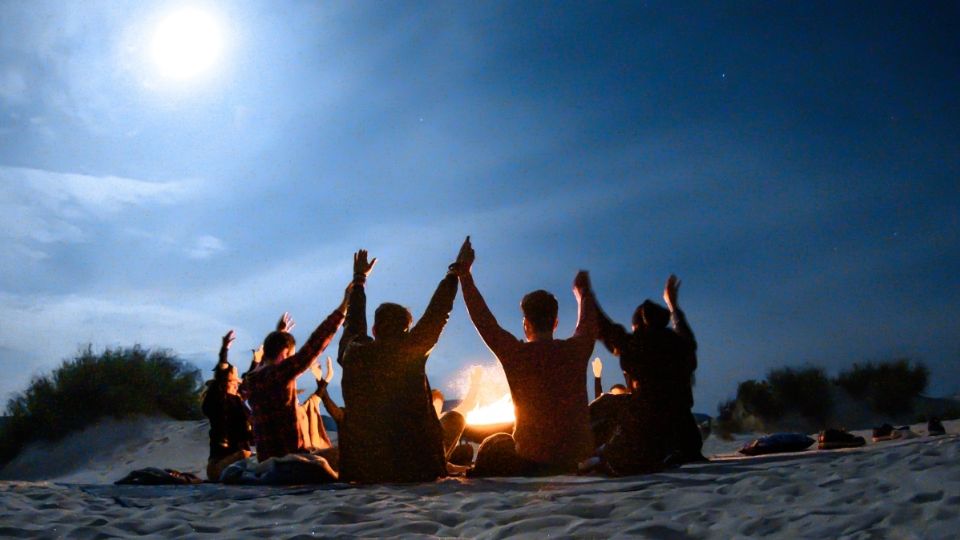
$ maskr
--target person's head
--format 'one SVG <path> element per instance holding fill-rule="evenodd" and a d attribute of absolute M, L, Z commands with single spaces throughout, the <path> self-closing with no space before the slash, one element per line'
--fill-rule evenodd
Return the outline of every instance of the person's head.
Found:
<path fill-rule="evenodd" d="M 288 332 L 278 330 L 270 333 L 265 339 L 263 343 L 263 356 L 265 362 L 272 363 L 282 361 L 295 353 L 296 347 L 296 342 L 294 337 Z"/>
<path fill-rule="evenodd" d="M 442 413 L 444 402 L 444 395 L 440 390 L 436 389 L 432 389 L 431 392 L 432 402 L 436 412 L 438 416 Z"/>
<path fill-rule="evenodd" d="M 413 321 L 412 315 L 408 309 L 398 304 L 392 303 L 383 303 L 376 309 L 374 317 L 374 323 L 372 331 L 374 338 L 381 338 L 397 336 L 408 330 Z"/>
<path fill-rule="evenodd" d="M 214 385 L 221 391 L 227 394 L 237 394 L 240 382 L 235 366 L 227 362 L 221 362 L 214 368 Z"/>
<path fill-rule="evenodd" d="M 536 290 L 524 296 L 521 302 L 521 309 L 523 316 L 524 333 L 528 340 L 532 340 L 534 336 L 548 334 L 552 335 L 557 326 L 558 320 L 558 303 L 556 298 L 549 292 L 542 290 Z"/>
<path fill-rule="evenodd" d="M 613 395 L 620 395 L 628 393 L 626 386 L 618 383 L 611 386 L 609 393 Z"/>
<path fill-rule="evenodd" d="M 670 316 L 669 310 L 648 299 L 635 309 L 632 322 L 634 331 L 640 328 L 665 328 L 669 322 Z"/>

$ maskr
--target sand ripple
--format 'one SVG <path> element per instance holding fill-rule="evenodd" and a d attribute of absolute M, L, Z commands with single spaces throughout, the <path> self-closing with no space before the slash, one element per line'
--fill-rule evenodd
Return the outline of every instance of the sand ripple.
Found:
<path fill-rule="evenodd" d="M 855 451 L 814 453 L 732 460 L 688 467 L 668 473 L 623 479 L 553 477 L 548 479 L 448 480 L 425 485 L 360 487 L 326 486 L 287 488 L 205 485 L 181 487 L 154 487 L 66 484 L 43 482 L 0 482 L 0 538 L 101 538 L 130 536 L 204 538 L 429 537 L 576 537 L 721 538 L 765 536 L 817 538 L 955 538 L 958 526 L 960 436 L 935 439 L 922 438 L 889 445 L 872 445 Z"/>

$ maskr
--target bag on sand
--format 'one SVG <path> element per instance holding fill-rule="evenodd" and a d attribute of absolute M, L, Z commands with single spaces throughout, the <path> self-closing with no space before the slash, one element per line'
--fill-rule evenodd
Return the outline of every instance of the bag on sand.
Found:
<path fill-rule="evenodd" d="M 778 433 L 756 439 L 746 444 L 739 452 L 749 456 L 788 452 L 795 452 L 805 450 L 815 443 L 816 441 L 808 436 L 800 433 Z"/>
<path fill-rule="evenodd" d="M 203 482 L 199 477 L 191 473 L 186 473 L 170 469 L 162 469 L 154 467 L 150 467 L 142 469 L 134 470 L 121 479 L 114 482 L 117 485 L 184 485 L 199 484 Z"/>
<path fill-rule="evenodd" d="M 326 458 L 315 454 L 290 454 L 279 458 L 271 458 L 260 464 L 255 457 L 239 461 L 229 466 L 221 473 L 220 481 L 225 484 L 282 485 L 296 485 L 329 483 L 338 481 L 338 474 L 332 467 Z"/>

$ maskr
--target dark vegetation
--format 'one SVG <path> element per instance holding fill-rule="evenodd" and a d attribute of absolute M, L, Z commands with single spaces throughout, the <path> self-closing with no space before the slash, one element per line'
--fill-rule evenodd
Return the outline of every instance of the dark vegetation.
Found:
<path fill-rule="evenodd" d="M 198 398 L 201 386 L 201 375 L 198 369 L 177 358 L 168 350 L 148 350 L 136 345 L 130 348 L 108 349 L 97 355 L 90 346 L 80 350 L 75 358 L 65 361 L 50 374 L 34 378 L 28 388 L 7 401 L 6 420 L 0 428 L 0 465 L 9 461 L 29 442 L 41 440 L 54 441 L 73 431 L 81 429 L 104 417 L 120 418 L 137 415 L 164 415 L 180 420 L 202 418 Z"/>
<path fill-rule="evenodd" d="M 890 362 L 875 364 L 869 362 L 862 365 L 856 364 L 849 370 L 841 372 L 836 383 L 854 398 L 867 401 L 874 410 L 891 415 L 911 410 L 913 398 L 924 391 L 928 383 L 929 373 L 926 367 L 920 363 L 913 367 L 907 359 L 901 359 Z"/>
<path fill-rule="evenodd" d="M 821 429 L 832 424 L 842 425 L 846 419 L 838 417 L 837 402 L 852 402 L 856 408 L 868 410 L 876 415 L 896 417 L 912 413 L 917 400 L 926 388 L 929 376 L 928 369 L 921 363 L 915 363 L 905 359 L 897 359 L 887 362 L 855 364 L 832 380 L 820 367 L 783 368 L 770 371 L 764 381 L 748 380 L 738 384 L 736 398 L 721 403 L 718 407 L 717 428 L 722 433 L 753 431 L 771 431 L 777 429 Z"/>

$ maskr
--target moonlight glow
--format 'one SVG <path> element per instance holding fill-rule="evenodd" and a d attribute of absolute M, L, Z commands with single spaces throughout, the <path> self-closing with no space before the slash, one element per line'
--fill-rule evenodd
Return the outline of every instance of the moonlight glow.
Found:
<path fill-rule="evenodd" d="M 162 76 L 173 79 L 182 80 L 197 77 L 214 67 L 221 55 L 223 46 L 223 36 L 221 26 L 217 20 L 208 13 L 195 9 L 185 9 L 169 14 L 161 19 L 153 36 L 151 52 L 157 68 Z"/>

